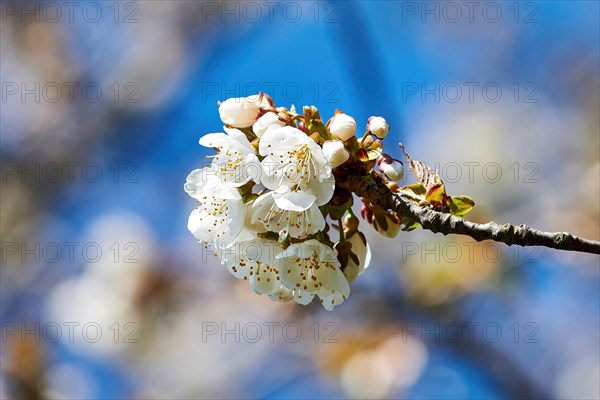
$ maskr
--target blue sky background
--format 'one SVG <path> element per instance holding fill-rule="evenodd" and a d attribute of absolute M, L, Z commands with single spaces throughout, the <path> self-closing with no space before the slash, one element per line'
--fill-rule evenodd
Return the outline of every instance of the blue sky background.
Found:
<path fill-rule="evenodd" d="M 109 249 L 98 263 L 88 263 L 83 257 L 55 262 L 4 252 L 1 271 L 2 397 L 121 398 L 337 398 L 374 396 L 415 399 L 489 399 L 540 396 L 547 398 L 594 398 L 598 396 L 600 313 L 599 257 L 535 249 L 532 259 L 501 246 L 502 256 L 490 263 L 481 257 L 456 264 L 402 257 L 403 243 L 413 242 L 427 246 L 459 240 L 421 232 L 402 233 L 394 240 L 382 239 L 365 226 L 375 254 L 370 269 L 352 286 L 353 296 L 333 313 L 289 304 L 277 305 L 249 293 L 214 262 L 203 262 L 185 223 L 194 203 L 182 190 L 187 174 L 212 153 L 196 144 L 201 135 L 222 130 L 216 102 L 269 89 L 278 106 L 316 105 L 325 120 L 338 108 L 355 117 L 360 130 L 371 115 L 383 115 L 392 127 L 384 148 L 399 159 L 398 141 L 406 142 L 414 157 L 433 163 L 498 162 L 504 175 L 498 183 L 478 177 L 446 185 L 451 194 L 469 194 L 478 202 L 473 220 L 525 223 L 547 230 L 566 230 L 598 240 L 600 59 L 598 1 L 499 2 L 479 3 L 470 22 L 464 2 L 454 3 L 463 14 L 456 22 L 443 2 L 354 1 L 277 3 L 272 21 L 266 13 L 255 21 L 246 3 L 144 1 L 121 6 L 117 24 L 108 3 L 96 3 L 103 16 L 94 24 L 76 12 L 74 20 L 48 21 L 43 2 L 38 4 L 40 22 L 3 9 L 1 78 L 4 83 L 95 82 L 104 90 L 100 101 L 36 101 L 10 96 L 1 103 L 2 243 L 99 242 L 137 243 L 139 260 L 135 265 L 111 262 Z M 241 321 L 298 322 L 309 339 L 311 324 L 332 321 L 339 326 L 338 343 L 269 341 L 233 343 L 229 340 L 202 343 L 203 321 L 231 324 Z M 408 322 L 422 327 L 465 322 L 500 325 L 503 334 L 496 342 L 477 330 L 475 343 L 410 335 L 397 360 L 375 355 L 375 350 L 403 334 Z M 103 329 L 103 339 L 97 343 L 61 338 L 56 344 L 11 332 L 13 326 L 96 321 Z M 7 175 L 7 168 L 53 163 L 97 163 L 103 175 L 95 182 L 79 169 L 73 181 Z M 136 344 L 110 341 L 110 327 L 116 321 L 137 323 Z M 458 102 L 412 92 L 408 89 L 459 86 L 464 90 Z M 511 177 L 513 163 L 537 165 L 534 183 Z M 488 101 L 480 88 L 491 82 L 503 90 L 499 102 Z M 136 84 L 135 103 L 122 102 L 126 83 Z M 502 12 L 496 23 L 481 11 L 488 3 Z M 476 84 L 473 102 L 467 99 L 465 81 Z M 301 11 L 297 21 L 282 11 L 286 6 Z M 120 101 L 113 101 L 112 83 L 121 84 Z M 138 22 L 124 23 L 125 14 L 132 11 Z M 424 8 L 439 9 L 439 22 Z M 391 365 L 396 378 L 386 378 L 384 371 Z M 358 368 L 357 356 L 373 367 Z M 214 5 L 238 10 L 228 15 Z M 513 323 L 521 334 L 515 344 Z M 535 330 L 530 343 L 522 338 Z M 251 3 L 265 12 L 265 4 Z"/>

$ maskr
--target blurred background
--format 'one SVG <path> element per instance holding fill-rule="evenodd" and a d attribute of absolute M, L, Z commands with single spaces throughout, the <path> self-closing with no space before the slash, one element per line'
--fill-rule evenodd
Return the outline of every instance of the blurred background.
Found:
<path fill-rule="evenodd" d="M 187 218 L 195 203 L 182 190 L 188 172 L 205 164 L 209 151 L 196 144 L 201 135 L 222 130 L 216 101 L 266 92 L 281 106 L 316 105 L 325 120 L 338 108 L 355 117 L 360 130 L 371 114 L 385 116 L 392 128 L 384 143 L 387 152 L 401 159 L 397 143 L 403 141 L 413 156 L 439 169 L 450 195 L 467 194 L 477 201 L 469 220 L 523 223 L 548 231 L 565 231 L 600 240 L 600 101 L 599 2 L 591 1 L 513 2 L 336 2 L 154 1 L 1 2 L 1 155 L 2 161 L 0 318 L 2 323 L 0 396 L 7 399 L 376 398 L 437 399 L 541 398 L 594 399 L 600 398 L 600 273 L 598 256 L 475 242 L 463 237 L 444 237 L 419 229 L 388 240 L 361 223 L 374 251 L 371 266 L 353 285 L 350 299 L 330 313 L 315 305 L 280 304 L 250 293 L 247 283 L 233 278 L 186 230 Z M 409 173 L 402 182 L 415 182 Z"/>

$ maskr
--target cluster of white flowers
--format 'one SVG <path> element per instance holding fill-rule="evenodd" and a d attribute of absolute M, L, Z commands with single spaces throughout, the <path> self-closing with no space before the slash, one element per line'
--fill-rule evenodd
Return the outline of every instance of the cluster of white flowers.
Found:
<path fill-rule="evenodd" d="M 395 180 L 401 178 L 402 170 L 394 159 L 380 153 L 373 155 L 390 129 L 383 117 L 371 117 L 361 142 L 355 138 L 356 120 L 338 111 L 325 125 L 315 106 L 305 107 L 301 115 L 293 108 L 276 107 L 269 96 L 261 93 L 255 96 L 229 99 L 219 104 L 219 112 L 225 132 L 207 134 L 198 141 L 203 146 L 214 148 L 217 152 L 209 166 L 190 172 L 184 190 L 199 203 L 189 217 L 188 229 L 207 248 L 215 249 L 222 262 L 235 277 L 247 280 L 252 291 L 280 301 L 294 300 L 300 304 L 309 304 L 316 295 L 327 310 L 331 310 L 350 295 L 350 284 L 370 263 L 370 251 L 364 234 L 358 231 L 358 220 L 352 212 L 352 194 L 336 187 L 336 172 L 346 168 L 373 168 L 378 158 L 381 173 Z M 335 243 L 330 238 L 330 223 L 338 232 Z"/>

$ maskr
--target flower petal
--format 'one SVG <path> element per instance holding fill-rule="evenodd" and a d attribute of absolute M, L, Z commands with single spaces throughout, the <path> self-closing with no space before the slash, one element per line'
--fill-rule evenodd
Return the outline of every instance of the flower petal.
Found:
<path fill-rule="evenodd" d="M 224 133 L 210 133 L 203 136 L 199 139 L 199 144 L 206 147 L 213 148 L 218 148 L 225 147 L 229 145 L 231 141 L 230 137 Z"/>
<path fill-rule="evenodd" d="M 315 203 L 316 197 L 301 191 L 289 191 L 289 190 L 285 193 L 277 192 L 277 191 L 273 193 L 273 197 L 277 206 L 283 210 L 296 211 L 303 211 L 308 209 Z"/>
<path fill-rule="evenodd" d="M 297 303 L 302 305 L 306 305 L 312 302 L 314 295 L 306 291 L 298 289 L 297 289 L 293 291 L 294 295 L 294 298 Z"/>
<path fill-rule="evenodd" d="M 269 298 L 273 300 L 282 302 L 286 302 L 290 300 L 294 297 L 294 295 L 293 291 L 283 286 L 280 286 L 280 288 L 277 292 L 270 295 L 269 294 Z"/>
<path fill-rule="evenodd" d="M 268 129 L 261 138 L 259 146 L 259 153 L 263 156 L 271 155 L 271 153 L 276 153 L 287 152 L 294 146 L 300 144 L 307 144 L 310 142 L 317 144 L 303 132 L 296 128 L 289 126 L 285 126 L 283 127 Z"/>
<path fill-rule="evenodd" d="M 230 139 L 230 143 L 233 145 L 238 145 L 238 146 L 246 149 L 247 151 L 254 152 L 254 148 L 251 145 L 249 141 L 244 133 L 238 129 L 234 128 L 230 128 L 224 127 L 224 129 L 227 133 Z"/>
<path fill-rule="evenodd" d="M 187 226 L 189 231 L 199 240 L 205 242 L 209 242 L 211 239 L 208 233 L 208 228 L 211 223 L 210 221 L 201 218 L 200 209 L 194 209 L 190 214 L 188 220 Z"/>
<path fill-rule="evenodd" d="M 214 170 L 210 167 L 206 167 L 202 169 L 196 169 L 190 172 L 188 176 L 184 185 L 184 189 L 187 194 L 196 199 L 200 200 L 203 195 L 206 188 L 207 184 L 216 184 L 219 180 L 214 173 Z"/>
<path fill-rule="evenodd" d="M 302 184 L 300 185 L 302 189 L 315 196 L 315 203 L 319 206 L 323 205 L 329 202 L 333 196 L 335 188 L 335 178 L 331 177 L 322 182 L 317 181 L 308 186 Z"/>

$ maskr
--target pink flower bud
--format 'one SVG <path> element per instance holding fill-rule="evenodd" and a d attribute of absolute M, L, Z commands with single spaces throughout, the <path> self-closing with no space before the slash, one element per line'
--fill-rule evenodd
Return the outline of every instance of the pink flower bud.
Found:
<path fill-rule="evenodd" d="M 404 167 L 402 162 L 398 160 L 391 158 L 389 155 L 385 154 L 378 159 L 378 163 L 379 169 L 388 179 L 394 181 L 402 179 L 404 172 Z"/>

